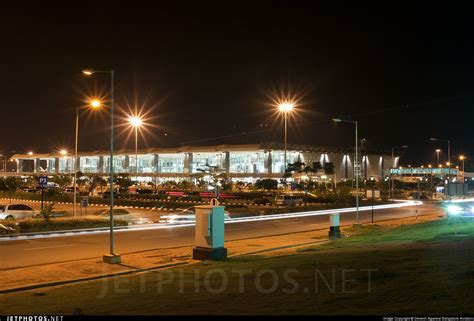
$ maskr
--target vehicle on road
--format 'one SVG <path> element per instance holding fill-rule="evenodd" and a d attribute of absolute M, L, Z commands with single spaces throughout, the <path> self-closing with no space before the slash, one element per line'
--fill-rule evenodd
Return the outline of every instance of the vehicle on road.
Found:
<path fill-rule="evenodd" d="M 445 210 L 446 210 L 448 215 L 455 216 L 469 217 L 474 218 L 474 201 L 449 201 L 444 203 Z"/>
<path fill-rule="evenodd" d="M 23 204 L 9 204 L 7 205 L 0 205 L 0 220 L 26 219 L 35 218 L 42 218 L 40 211 L 34 209 L 27 205 Z"/>
<path fill-rule="evenodd" d="M 124 220 L 131 224 L 140 224 L 151 223 L 149 219 L 145 217 L 143 217 L 136 213 L 133 213 L 126 209 L 114 209 L 114 217 L 115 219 Z M 104 217 L 109 217 L 110 213 L 110 209 L 102 209 L 95 212 L 95 215 L 98 215 Z"/>
<path fill-rule="evenodd" d="M 303 198 L 299 195 L 285 194 L 281 194 L 283 195 L 277 195 L 275 198 L 275 205 L 282 206 L 291 206 L 298 205 L 303 203 Z"/>
<path fill-rule="evenodd" d="M 173 214 L 161 216 L 159 220 L 159 223 L 184 224 L 189 223 L 194 223 L 195 221 L 195 215 L 194 208 L 190 207 Z M 226 210 L 224 213 L 224 220 L 232 220 L 229 214 Z"/>

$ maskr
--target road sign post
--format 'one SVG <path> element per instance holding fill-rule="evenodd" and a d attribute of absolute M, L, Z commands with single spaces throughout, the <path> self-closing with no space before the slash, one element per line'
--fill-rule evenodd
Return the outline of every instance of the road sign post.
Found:
<path fill-rule="evenodd" d="M 48 177 L 46 176 L 41 176 L 38 178 L 38 182 L 41 187 L 41 208 L 42 212 L 44 208 L 44 188 L 47 186 L 48 182 Z"/>
<path fill-rule="evenodd" d="M 83 196 L 81 199 L 81 204 L 80 202 L 81 210 L 81 215 L 82 213 L 82 208 L 86 209 L 85 210 L 86 216 L 87 214 L 88 201 L 89 197 L 87 196 Z"/>

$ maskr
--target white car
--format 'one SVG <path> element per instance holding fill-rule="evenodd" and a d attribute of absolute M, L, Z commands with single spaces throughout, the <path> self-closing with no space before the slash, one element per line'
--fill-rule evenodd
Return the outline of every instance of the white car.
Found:
<path fill-rule="evenodd" d="M 289 206 L 298 205 L 303 203 L 303 199 L 301 196 L 297 195 L 286 194 L 284 195 L 277 195 L 275 198 L 275 205 L 284 206 Z"/>
<path fill-rule="evenodd" d="M 34 209 L 27 205 L 23 204 L 9 204 L 7 205 L 0 205 L 0 220 L 24 219 L 34 218 L 38 218 L 42 217 L 40 211 Z"/>
<path fill-rule="evenodd" d="M 151 223 L 149 219 L 145 217 L 141 217 L 139 214 L 133 213 L 125 209 L 114 209 L 114 215 L 115 219 L 119 219 L 124 220 L 130 223 L 131 224 L 142 224 Z M 110 210 L 108 209 L 102 209 L 95 212 L 95 215 L 99 215 L 103 217 L 107 217 L 108 218 L 110 214 Z"/>
<path fill-rule="evenodd" d="M 162 216 L 160 218 L 159 223 L 183 224 L 191 223 L 195 223 L 195 217 L 194 208 L 192 207 L 183 210 L 175 214 L 168 215 Z M 230 220 L 231 218 L 227 211 L 225 211 L 224 216 L 224 220 Z"/>

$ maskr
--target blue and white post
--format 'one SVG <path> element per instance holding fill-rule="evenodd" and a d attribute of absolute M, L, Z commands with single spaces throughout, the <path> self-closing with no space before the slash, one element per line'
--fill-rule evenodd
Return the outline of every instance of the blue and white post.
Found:
<path fill-rule="evenodd" d="M 338 213 L 331 213 L 333 214 L 329 214 L 330 221 L 329 238 L 330 239 L 336 239 L 341 238 L 340 223 L 340 217 L 339 219 L 340 214 Z"/>
<path fill-rule="evenodd" d="M 215 260 L 227 258 L 227 250 L 224 246 L 224 206 L 219 206 L 217 199 L 213 199 L 210 205 L 205 205 L 195 206 L 195 216 L 196 220 L 195 231 L 195 247 L 193 250 L 193 259 L 198 260 Z"/>

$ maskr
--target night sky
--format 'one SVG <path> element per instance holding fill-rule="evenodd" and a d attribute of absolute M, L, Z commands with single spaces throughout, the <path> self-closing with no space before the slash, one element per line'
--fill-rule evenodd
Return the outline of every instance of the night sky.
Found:
<path fill-rule="evenodd" d="M 425 8 L 344 8 L 324 8 L 311 2 L 239 2 L 229 4 L 200 2 L 199 6 L 190 6 L 184 1 L 173 7 L 158 4 L 147 8 L 108 6 L 57 8 L 51 6 L 3 8 L 1 15 L 1 74 L 0 79 L 2 127 L 0 149 L 3 153 L 50 152 L 63 147 L 73 148 L 75 108 L 81 106 L 79 150 L 108 149 L 109 119 L 106 111 L 92 113 L 84 108 L 87 95 L 106 97 L 110 86 L 108 75 L 100 73 L 86 79 L 80 72 L 84 67 L 116 71 L 117 148 L 134 148 L 134 139 L 127 139 L 130 131 L 124 124 L 124 111 L 138 109 L 147 114 L 147 129 L 139 139 L 139 147 L 162 147 L 186 144 L 257 143 L 264 141 L 283 141 L 282 120 L 277 118 L 271 105 L 275 92 L 298 97 L 298 114 L 289 124 L 289 143 L 352 146 L 354 128 L 349 124 L 335 124 L 329 120 L 335 117 L 351 117 L 359 122 L 360 138 L 367 138 L 366 147 L 390 150 L 393 145 L 410 145 L 401 161 L 406 164 L 426 164 L 435 160 L 434 148 L 446 149 L 446 145 L 430 143 L 429 137 L 451 139 L 453 156 L 464 153 L 474 160 L 473 129 L 474 30 L 469 8 L 428 12 Z"/>

